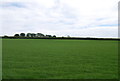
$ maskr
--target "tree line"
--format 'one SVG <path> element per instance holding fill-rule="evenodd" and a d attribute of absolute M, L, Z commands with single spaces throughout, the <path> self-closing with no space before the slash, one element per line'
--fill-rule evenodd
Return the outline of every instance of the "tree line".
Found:
<path fill-rule="evenodd" d="M 56 35 L 52 35 L 54 36 L 50 35 L 45 35 L 41 33 L 35 33 L 37 34 L 33 33 L 29 33 L 25 34 L 26 33 L 22 33 L 18 34 L 15 34 L 14 37 L 33 37 L 31 38 L 36 37 L 54 37 L 55 39 Z"/>
<path fill-rule="evenodd" d="M 45 35 L 41 33 L 25 33 L 27 34 L 23 33 L 19 33 L 21 34 L 14 34 L 14 36 L 9 36 L 5 35 L 1 37 L 0 38 L 5 38 L 14 39 L 18 38 L 16 39 L 70 39 L 74 40 L 72 39 L 77 40 L 116 40 L 120 41 L 120 38 L 95 38 L 85 37 L 87 38 L 83 37 L 85 38 L 79 37 L 70 37 L 69 35 L 66 37 L 61 36 L 63 37 L 56 37 L 56 35 Z"/>

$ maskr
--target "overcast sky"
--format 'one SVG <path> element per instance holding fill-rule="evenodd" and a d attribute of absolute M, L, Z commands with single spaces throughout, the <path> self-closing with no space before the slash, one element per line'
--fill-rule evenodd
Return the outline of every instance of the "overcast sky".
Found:
<path fill-rule="evenodd" d="M 13 35 L 16 33 L 40 33 L 53 35 L 60 36 L 66 36 L 68 35 L 78 37 L 118 37 L 118 1 L 120 0 L 1 0 L 0 3 L 0 24 L 1 28 L 0 31 L 0 35 Z"/>

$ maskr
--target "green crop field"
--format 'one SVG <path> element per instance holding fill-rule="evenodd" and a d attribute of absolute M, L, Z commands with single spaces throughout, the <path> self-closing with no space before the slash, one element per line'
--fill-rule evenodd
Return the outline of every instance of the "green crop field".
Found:
<path fill-rule="evenodd" d="M 3 39 L 3 49 L 2 47 L 3 55 L 3 79 L 117 79 L 118 77 L 118 41 L 104 40 L 67 40 L 39 39 Z"/>

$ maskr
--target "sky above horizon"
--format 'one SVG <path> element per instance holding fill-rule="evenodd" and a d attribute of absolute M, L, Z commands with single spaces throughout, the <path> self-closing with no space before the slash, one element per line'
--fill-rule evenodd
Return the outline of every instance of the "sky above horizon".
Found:
<path fill-rule="evenodd" d="M 68 36 L 68 35 L 72 37 L 108 37 L 112 38 L 114 37 L 118 37 L 118 4 L 119 0 L 2 0 L 4 1 L 0 1 L 0 12 L 3 12 L 1 13 L 0 14 L 0 27 L 1 25 L 0 31 L 0 35 L 11 35 L 11 36 L 17 33 L 40 33 L 53 35 L 60 36 Z"/>

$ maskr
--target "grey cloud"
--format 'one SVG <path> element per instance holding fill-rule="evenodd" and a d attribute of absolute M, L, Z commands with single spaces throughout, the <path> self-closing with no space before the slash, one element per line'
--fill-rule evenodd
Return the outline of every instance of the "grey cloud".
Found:
<path fill-rule="evenodd" d="M 4 32 L 0 33 L 1 35 L 8 34 L 13 35 L 14 33 L 25 32 L 41 32 L 51 34 L 55 34 L 59 36 L 65 36 L 69 35 L 74 36 L 87 36 L 108 37 L 115 37 L 117 36 L 116 32 L 117 30 L 116 26 L 111 26 L 113 27 L 109 26 L 112 25 L 116 24 L 116 20 L 117 20 L 116 16 L 113 15 L 117 13 L 116 12 L 115 10 L 112 14 L 104 15 L 101 11 L 97 12 L 94 11 L 95 16 L 84 13 L 86 14 L 81 14 L 81 12 L 79 12 L 79 8 L 74 8 L 66 3 L 62 3 L 65 2 L 60 0 L 52 0 L 54 1 L 52 5 L 47 6 L 41 3 L 40 0 L 35 1 L 31 0 L 31 2 L 27 1 L 29 2 L 20 1 L 16 3 L 15 1 L 3 5 L 5 6 L 1 8 L 3 13 L 1 13 L 0 12 L 0 16 L 2 14 L 2 27 L 3 31 Z M 106 27 L 105 29 L 105 25 L 108 25 L 107 29 Z M 80 7 L 78 6 L 76 6 L 76 7 Z M 91 14 L 94 12 L 90 13 Z M 104 33 L 107 32 L 109 33 Z M 48 4 L 47 2 L 46 4 Z M 75 7 L 75 3 L 74 5 Z M 101 17 L 98 17 L 99 16 Z M 99 30 L 101 31 L 98 31 Z"/>

